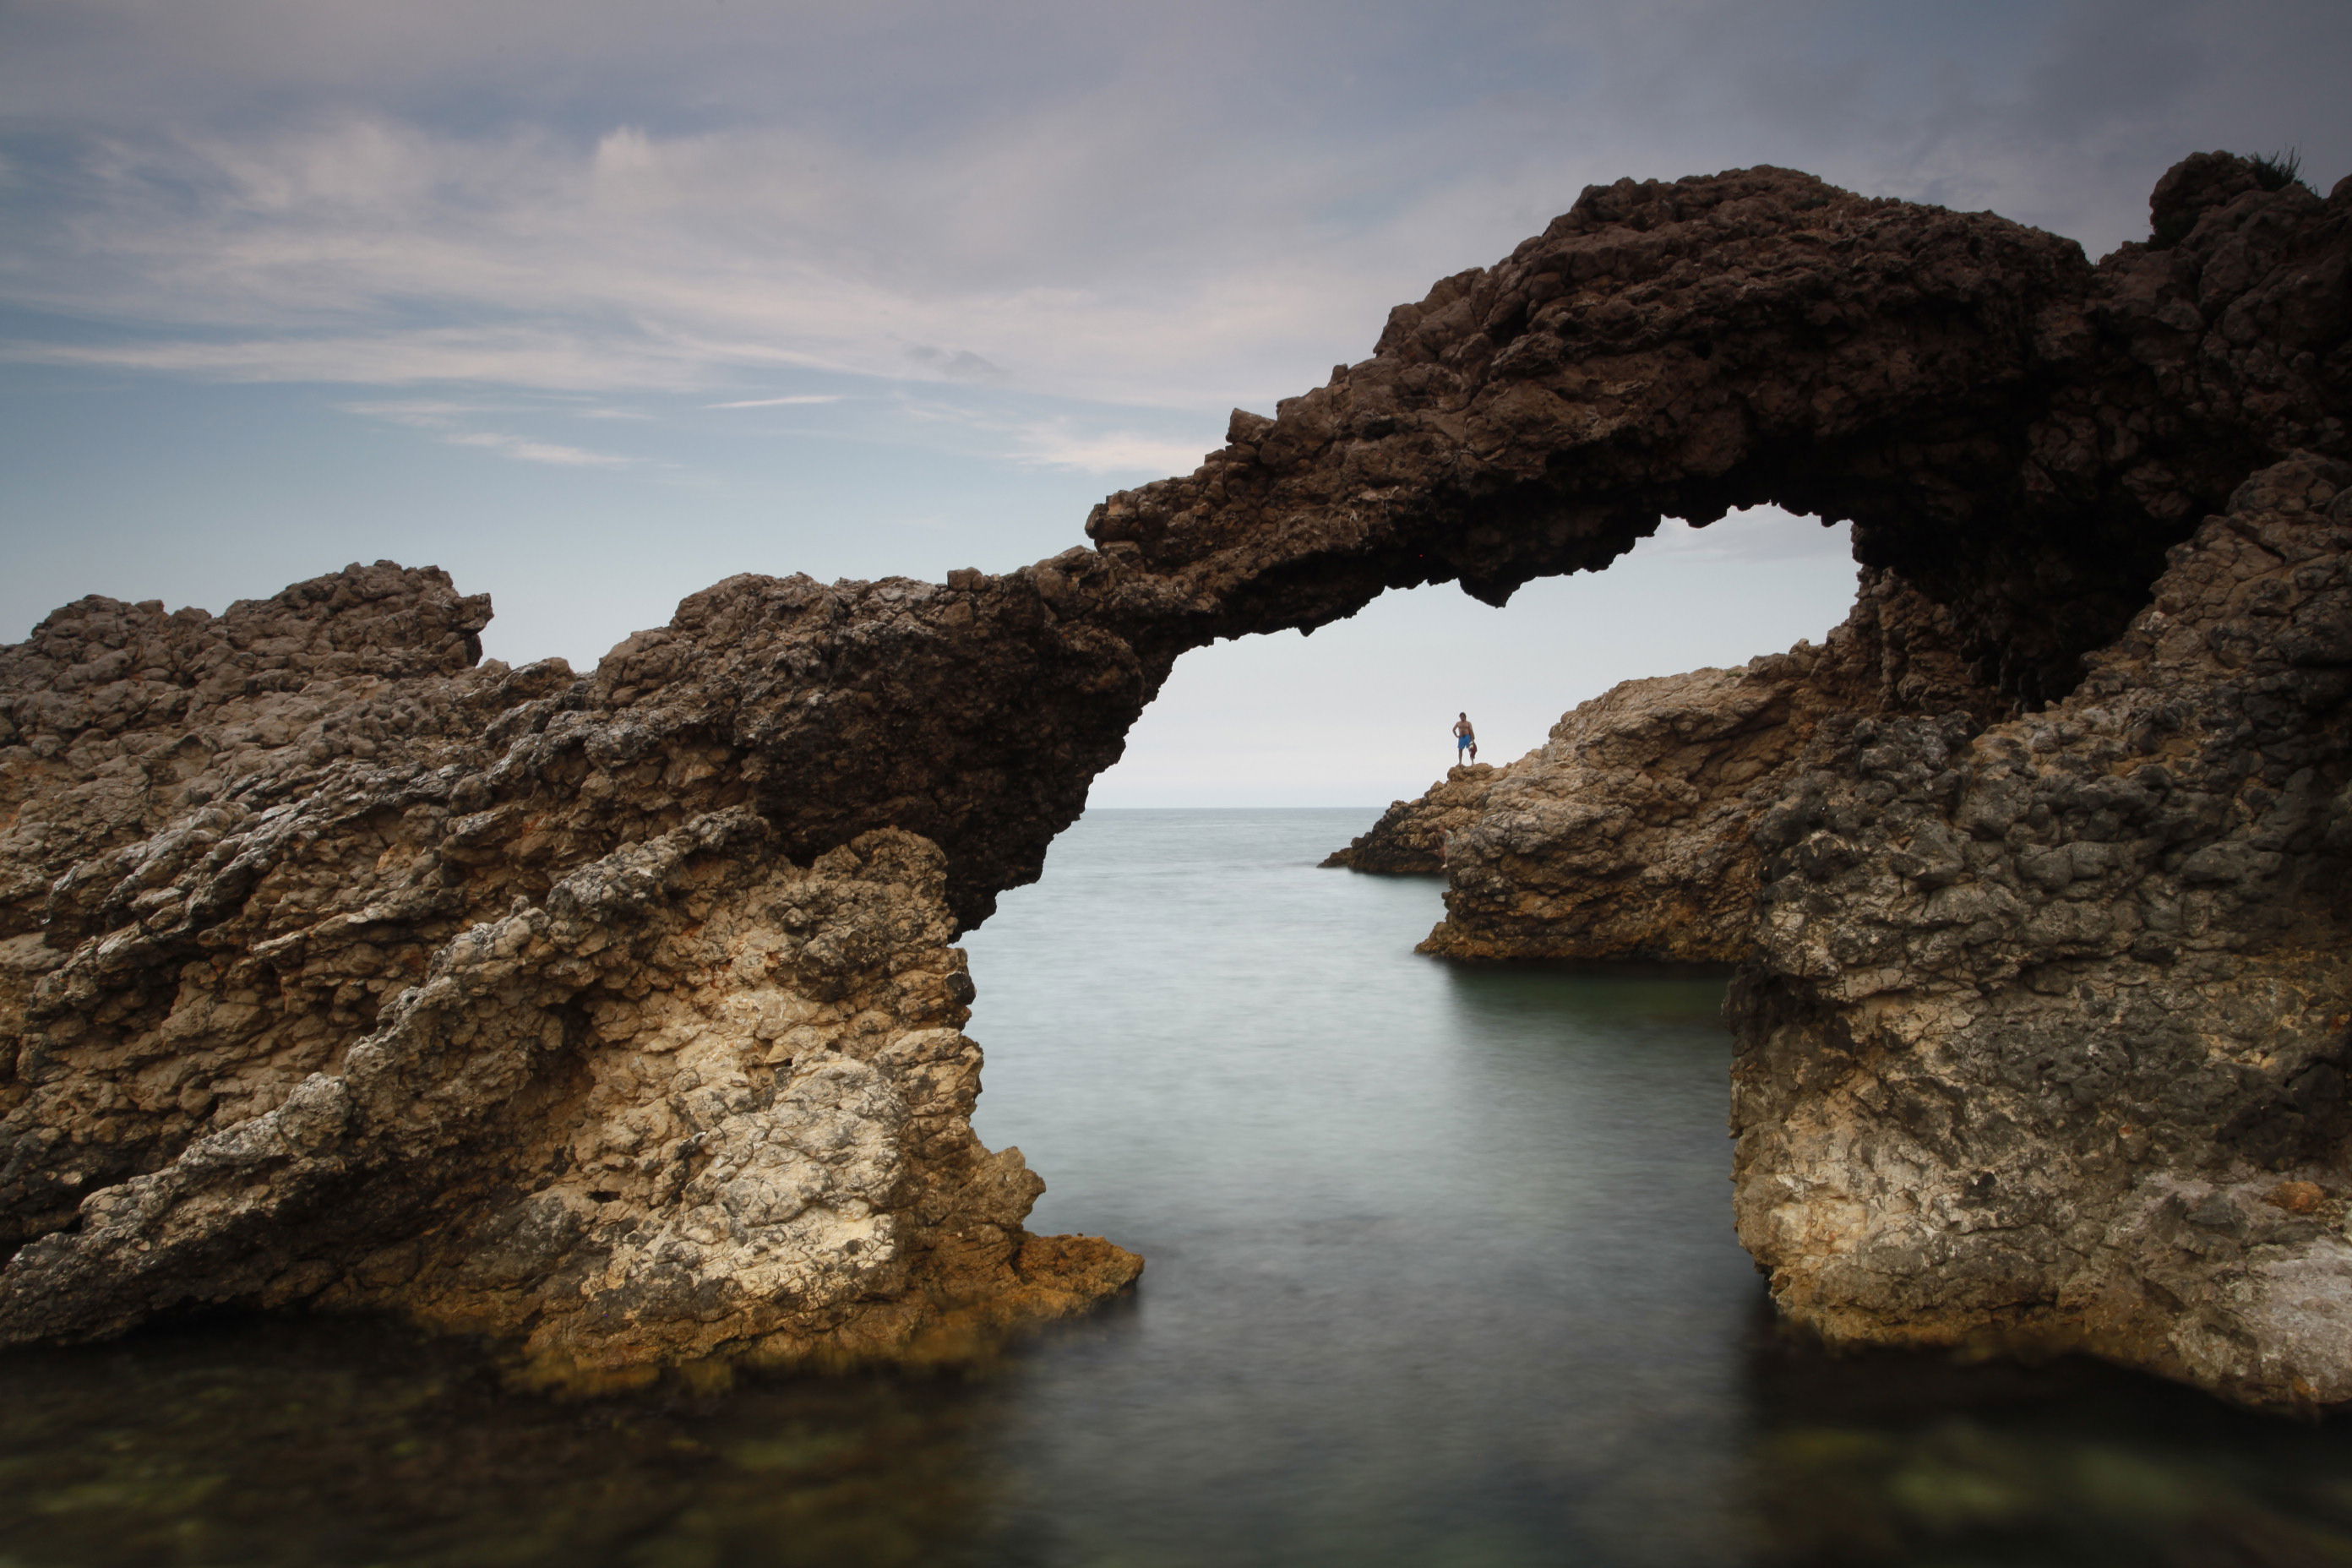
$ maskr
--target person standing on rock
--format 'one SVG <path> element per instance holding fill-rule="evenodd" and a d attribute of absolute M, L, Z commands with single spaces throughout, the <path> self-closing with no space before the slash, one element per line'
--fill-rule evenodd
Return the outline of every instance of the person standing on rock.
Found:
<path fill-rule="evenodd" d="M 1475 763 L 1477 751 L 1475 729 L 1465 711 L 1458 714 L 1456 722 L 1452 731 L 1457 744 L 1457 763 L 1466 755 L 1466 761 Z"/>

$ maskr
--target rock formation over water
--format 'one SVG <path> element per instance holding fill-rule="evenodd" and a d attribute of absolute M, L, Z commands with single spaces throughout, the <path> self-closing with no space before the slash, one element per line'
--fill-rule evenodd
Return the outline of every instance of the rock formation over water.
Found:
<path fill-rule="evenodd" d="M 523 1338 L 538 1371 L 569 1379 L 734 1349 L 780 1358 L 944 1352 L 998 1319 L 1068 1311 L 1133 1278 L 1135 1259 L 1100 1241 L 1026 1237 L 1019 1223 L 1042 1185 L 1013 1151 L 992 1156 L 969 1129 L 980 1056 L 960 1031 L 971 996 L 939 846 L 902 827 L 868 827 L 796 862 L 760 801 L 750 722 L 712 707 L 758 681 L 733 659 L 782 668 L 802 652 L 844 595 L 809 584 L 723 585 L 688 603 L 672 630 L 632 638 L 589 680 L 560 665 L 474 667 L 487 601 L 457 596 L 445 574 L 379 563 L 211 616 L 89 599 L 68 607 L 5 655 L 7 930 L 0 981 L 9 1038 L 0 1201 L 11 1251 L 0 1322 L 9 1338 L 100 1335 L 185 1301 L 394 1306 L 435 1325 Z M 861 587 L 860 636 L 887 644 L 891 606 L 936 588 Z M 709 683 L 679 689 L 664 647 L 701 629 Z"/>
<path fill-rule="evenodd" d="M 1488 796 L 1505 772 L 1492 764 L 1471 763 L 1455 765 L 1424 795 L 1409 801 L 1395 801 L 1369 831 L 1323 860 L 1322 866 L 1387 875 L 1438 875 L 1447 870 L 1449 847 L 1456 835 L 1465 833 L 1485 809 Z"/>
<path fill-rule="evenodd" d="M 2280 1348 L 2257 1337 L 2228 1363 L 2151 1352 L 2143 1310 L 2058 1304 L 2023 1265 L 1986 1286 L 1994 1245 L 1952 1255 L 1944 1295 L 1922 1237 L 1996 1234 L 2006 1211 L 1913 1202 L 1980 1173 L 1870 1164 L 1908 1132 L 1948 1039 L 2008 1009 L 2132 1057 L 2123 1015 L 2032 1001 L 2046 966 L 1953 954 L 1913 989 L 1893 943 L 1959 942 L 1871 878 L 1948 866 L 1925 821 L 1982 719 L 2067 697 L 2087 656 L 2136 628 L 2166 557 L 2249 476 L 2303 451 L 2346 455 L 2348 194 L 2267 187 L 2252 164 L 2207 154 L 2168 174 L 2154 204 L 2158 240 L 2090 266 L 2073 244 L 1997 218 L 1858 197 L 1782 170 L 1597 189 L 1496 268 L 1461 274 L 1392 313 L 1375 355 L 1264 417 L 1241 413 L 1200 470 L 1107 500 L 1082 547 L 1009 574 L 861 584 L 735 577 L 615 649 L 593 672 L 473 664 L 486 610 L 436 574 L 357 568 L 219 616 L 86 599 L 0 660 L 0 1203 L 13 1254 L 0 1278 L 0 1339 L 98 1335 L 188 1302 L 373 1304 L 525 1337 L 547 1363 L 605 1368 L 748 1348 L 781 1354 L 923 1353 L 977 1322 L 1065 1310 L 1131 1278 L 1135 1260 L 1101 1242 L 1024 1237 L 1034 1179 L 970 1136 L 975 1052 L 957 1031 L 971 991 L 950 940 L 1027 879 L 1181 652 L 1222 637 L 1328 624 L 1387 589 L 1451 580 L 1496 604 L 1533 575 L 1602 567 L 1671 514 L 1703 522 L 1762 501 L 1846 519 L 1886 604 L 1922 604 L 1918 655 L 1967 671 L 1979 706 L 1946 709 L 1902 686 L 1760 823 L 1790 837 L 1757 872 L 1777 922 L 1743 991 L 1742 1215 L 1791 1311 L 1864 1338 L 2036 1333 L 2268 1397 Z M 2210 828 L 2341 787 L 2342 752 L 2294 654 L 2325 609 L 2231 613 L 2275 679 L 2233 730 L 2201 699 L 2172 717 L 2217 759 L 2193 773 L 2200 798 L 2240 781 Z M 2201 1214 L 2259 1090 L 2137 1106 L 2143 1079 L 2090 1080 Z M 1920 1158 L 2008 1158 L 2061 1184 L 2083 1151 L 2057 1100 L 1966 1142 L 1916 1136 Z M 2231 1069 L 2271 1074 L 2297 1128 L 2330 1128 L 2334 1093 L 2301 1023 Z M 2181 917 L 2246 933 L 2224 985 L 2252 1019 L 2275 967 L 2261 894 Z M 2305 528 L 2325 479 L 2306 465 L 2262 491 L 2244 526 Z M 2324 1131 L 2276 1143 L 2331 1211 Z M 1968 1036 L 1955 1087 L 2013 1059 L 1991 1033 Z M 2306 965 L 2273 999 L 2315 1019 L 2330 971 Z M 2317 841 L 2298 828 L 2244 849 L 2301 870 Z M 1928 902 L 1990 900 L 1967 852 Z M 2145 1257 L 2132 1278 L 2223 1288 Z M 2270 784 L 2272 731 L 2305 759 Z M 1907 1296 L 1885 1284 L 1906 1258 L 1927 1270 Z M 1822 1186 L 1822 1160 L 1858 1161 L 1846 1187 Z"/>
<path fill-rule="evenodd" d="M 2352 1118 L 2344 1079 L 2352 1001 L 2352 465 L 2305 457 L 2262 470 L 2173 554 L 2149 604 L 2063 702 L 1985 729 L 1927 714 L 1866 718 L 1756 826 L 1763 867 L 1756 962 L 1735 988 L 1738 1225 L 1784 1308 L 1837 1337 L 1887 1342 L 2077 1344 L 2258 1401 L 2333 1404 L 2352 1400 L 2352 1245 L 2344 1233 Z"/>
<path fill-rule="evenodd" d="M 1807 643 L 1735 670 L 1708 669 L 1622 683 L 1564 716 L 1543 746 L 1498 770 L 1475 799 L 1454 805 L 1446 916 L 1421 950 L 1465 960 L 1549 959 L 1727 963 L 1752 959 L 1759 878 L 1754 826 L 1808 772 L 1828 764 L 1857 719 L 1884 711 L 1963 712 L 1977 721 L 2011 711 L 2015 701 L 1982 685 L 1952 649 L 1960 640 L 1948 615 L 1881 570 L 1867 571 L 1853 615 L 1819 647 Z M 1399 840 L 1419 830 L 1442 792 L 1393 806 L 1374 830 L 1375 841 Z"/>

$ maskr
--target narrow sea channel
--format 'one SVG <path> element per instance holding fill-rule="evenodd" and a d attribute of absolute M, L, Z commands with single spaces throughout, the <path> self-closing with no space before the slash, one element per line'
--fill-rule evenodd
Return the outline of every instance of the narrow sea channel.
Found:
<path fill-rule="evenodd" d="M 1317 869 L 1369 811 L 1097 811 L 1057 841 L 1042 883 L 1014 892 L 968 944 L 981 995 L 970 1031 L 989 1051 L 982 1135 L 1021 1147 L 1052 1184 L 1032 1226 L 1108 1234 L 1150 1259 L 1137 1294 L 973 1375 L 760 1379 L 723 1391 L 558 1403 L 506 1393 L 473 1350 L 364 1321 L 218 1320 L 151 1331 L 110 1345 L 0 1356 L 0 1568 L 596 1565 L 622 1568 L 1517 1568 L 1527 1566 L 2352 1563 L 2352 1429 L 2245 1417 L 2188 1392 L 2085 1364 L 1963 1366 L 1937 1356 L 1829 1357 L 1776 1334 L 1730 1223 L 1720 979 L 1447 966 L 1411 952 L 1440 911 L 1436 884 Z"/>
<path fill-rule="evenodd" d="M 1104 1233 L 1145 1254 L 1149 1269 L 1132 1307 L 1036 1358 L 1006 1431 L 1008 1513 L 1073 1563 L 1718 1562 L 1734 1539 L 1727 1508 L 1745 1425 L 1739 1355 L 1760 1285 L 1730 1231 L 1722 982 L 1460 969 L 1412 952 L 1441 911 L 1438 883 L 1317 868 L 1371 813 L 1296 811 L 1101 811 L 1064 835 L 1041 884 L 1016 891 L 967 945 L 982 994 L 971 1032 L 993 1047 L 979 1126 L 986 1141 L 1018 1143 L 1051 1184 L 1032 1227 Z"/>

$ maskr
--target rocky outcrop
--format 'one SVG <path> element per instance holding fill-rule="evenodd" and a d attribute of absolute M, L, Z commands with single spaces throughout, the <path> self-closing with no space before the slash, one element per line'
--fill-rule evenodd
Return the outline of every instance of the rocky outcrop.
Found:
<path fill-rule="evenodd" d="M 1948 614 L 1881 570 L 1865 573 L 1854 612 L 1819 647 L 1806 643 L 1731 671 L 1713 668 L 1622 683 L 1564 716 L 1543 746 L 1507 766 L 1454 826 L 1444 918 L 1420 950 L 1463 960 L 1558 960 L 1732 963 L 1752 959 L 1759 869 L 1753 829 L 1807 771 L 1825 766 L 1858 719 L 1876 711 L 1951 711 L 1979 723 L 2014 708 L 2014 701 L 1980 684 L 1953 649 L 1961 641 Z"/>
<path fill-rule="evenodd" d="M 1030 878 L 1181 653 L 1220 637 L 1328 624 L 1386 589 L 1450 580 L 1495 603 L 1535 574 L 1601 568 L 1671 514 L 1702 521 L 1763 501 L 1852 521 L 1863 562 L 1949 620 L 1937 657 L 2012 707 L 2060 697 L 2144 606 L 2166 554 L 2248 474 L 2301 449 L 2346 455 L 2348 194 L 2274 188 L 2225 159 L 2159 190 L 2158 240 L 2090 266 L 2072 244 L 1996 218 L 1857 197 L 1783 170 L 1598 189 L 1496 268 L 1461 274 L 1391 316 L 1375 355 L 1264 418 L 1243 413 L 1199 471 L 1109 499 L 1087 523 L 1097 543 L 1003 575 L 960 570 L 944 584 L 730 578 L 613 651 L 593 672 L 473 664 L 486 610 L 436 574 L 355 568 L 217 616 L 88 599 L 0 655 L 0 1339 L 97 1335 L 189 1302 L 374 1304 L 523 1337 L 546 1366 L 608 1371 L 713 1353 L 920 1354 L 982 1321 L 1065 1310 L 1130 1278 L 1136 1262 L 1105 1243 L 1026 1237 L 1027 1176 L 970 1141 L 967 984 L 948 942 Z M 1751 995 L 1750 1052 L 1892 1010 L 1882 994 L 1848 1002 L 1773 945 Z M 1783 1299 L 1841 1332 L 1912 1332 L 1849 1274 Z M 1831 1233 L 1779 1221 L 1775 1267 L 1792 1281 Z M 1913 696 L 1873 722 L 1965 738 Z M 1867 792 L 1868 744 L 1822 772 Z M 1802 951 L 1843 953 L 1823 912 Z"/>
<path fill-rule="evenodd" d="M 213 616 L 88 599 L 5 655 L 16 742 L 5 773 L 12 931 L 0 953 L 11 1031 L 0 1197 L 11 1250 L 0 1328 L 11 1339 L 100 1335 L 189 1300 L 395 1307 L 427 1323 L 517 1338 L 539 1373 L 577 1382 L 723 1352 L 782 1359 L 943 1354 L 1002 1321 L 1068 1312 L 1133 1279 L 1137 1260 L 1100 1241 L 1027 1237 L 1019 1223 L 1042 1186 L 1013 1151 L 992 1156 L 970 1131 L 980 1053 L 959 1031 L 971 997 L 938 846 L 902 828 L 872 829 L 800 864 L 676 705 L 593 729 L 580 721 L 616 681 L 647 685 L 650 637 L 632 640 L 588 683 L 560 665 L 472 668 L 487 601 L 457 598 L 444 575 L 380 563 Z"/>
<path fill-rule="evenodd" d="M 1370 829 L 1321 861 L 1321 867 L 1391 875 L 1443 875 L 1446 872 L 1450 845 L 1476 820 L 1503 771 L 1492 764 L 1470 763 L 1450 768 L 1444 777 L 1421 796 L 1393 802 Z"/>
<path fill-rule="evenodd" d="M 1727 963 L 1749 958 L 1758 869 L 1748 837 L 1755 817 L 1778 802 L 1790 767 L 1808 751 L 1822 715 L 1808 710 L 1822 650 L 1802 644 L 1736 670 L 1709 669 L 1622 683 L 1562 717 L 1545 745 L 1518 761 L 1463 825 L 1446 890 L 1447 913 L 1419 950 L 1465 960 L 1570 959 Z"/>
<path fill-rule="evenodd" d="M 1237 413 L 1226 446 L 1194 474 L 1110 498 L 1087 524 L 1108 559 L 1185 581 L 1219 635 L 1317 626 L 1349 613 L 1378 590 L 1451 579 L 1493 604 L 1535 575 L 1603 566 L 1670 515 L 1705 524 L 1748 505 L 1853 521 L 1856 553 L 1950 611 L 1988 684 L 2032 701 L 2073 688 L 2083 655 L 2117 636 L 2177 542 L 2248 473 L 2294 450 L 2345 447 L 2346 236 L 2352 190 L 2239 189 L 2233 178 L 2168 186 L 2158 219 L 2184 236 L 2167 247 L 2126 246 L 2093 268 L 2071 243 L 1991 217 L 1859 198 L 1785 171 L 1754 170 L 1705 179 L 1598 188 L 1496 267 L 1458 274 L 1391 315 L 1375 355 L 1264 417 Z"/>
<path fill-rule="evenodd" d="M 1620 687 L 1565 717 L 1548 744 L 1499 774 L 1474 824 L 1456 834 L 1447 916 L 1423 949 L 1454 957 L 1726 960 L 1745 965 L 1735 992 L 1738 1226 L 1785 1312 L 1835 1342 L 2085 1350 L 2264 1405 L 2352 1402 L 2352 465 L 2305 456 L 2261 471 L 2172 555 L 2149 605 L 2062 703 L 1988 721 L 1985 694 L 1890 659 L 1883 583 L 1825 647 Z M 1933 613 L 1910 605 L 1914 644 L 1933 641 Z"/>
<path fill-rule="evenodd" d="M 2352 1031 L 2352 466 L 2308 458 L 2265 469 L 2174 553 L 2150 603 L 2063 703 L 1979 731 L 1935 715 L 1866 720 L 1763 821 L 1759 961 L 1735 989 L 1738 1225 L 1785 1310 L 1839 1339 L 1907 1343 L 2074 1346 L 2263 1403 L 2322 1405 L 2352 1401 L 2352 1247 L 2344 1230 L 2352 1161 L 2345 1072 Z"/>

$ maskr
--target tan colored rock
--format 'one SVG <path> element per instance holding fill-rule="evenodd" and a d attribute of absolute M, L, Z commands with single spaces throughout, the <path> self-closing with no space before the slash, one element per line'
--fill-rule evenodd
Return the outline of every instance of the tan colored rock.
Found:
<path fill-rule="evenodd" d="M 561 665 L 471 668 L 488 603 L 456 596 L 445 575 L 379 563 L 211 616 L 86 599 L 0 657 L 16 745 L 0 755 L 0 860 L 12 921 L 0 949 L 0 1215 L 10 1227 L 0 1338 L 89 1337 L 190 1301 L 394 1308 L 425 1323 L 514 1339 L 538 1376 L 591 1384 L 713 1355 L 826 1362 L 966 1353 L 992 1329 L 1074 1311 L 1132 1279 L 1140 1261 L 1099 1240 L 1028 1237 L 1020 1222 L 1043 1185 L 1011 1151 L 991 1155 L 970 1131 L 981 1053 L 960 1031 L 971 997 L 939 847 L 901 828 L 873 829 L 798 865 L 753 808 L 730 752 L 663 710 L 582 725 L 596 688 Z M 603 674 L 649 686 L 638 638 Z"/>
<path fill-rule="evenodd" d="M 2282 1182 L 2266 1194 L 2264 1200 L 2273 1205 L 2293 1214 L 2306 1215 L 2315 1212 L 2326 1199 L 2326 1193 L 2317 1184 L 2305 1181 Z"/>
<path fill-rule="evenodd" d="M 2173 554 L 2151 603 L 2065 700 L 1979 731 L 1930 716 L 1885 717 L 1855 725 L 1846 747 L 1758 825 L 1763 868 L 1758 963 L 1734 988 L 1738 1225 L 1784 1310 L 1836 1340 L 2081 1349 L 2263 1405 L 2317 1405 L 2352 1401 L 2352 1252 L 2339 1208 L 2299 1200 L 2352 1181 L 2352 1110 L 2345 1082 L 2352 1014 L 2352 466 L 2307 457 L 2265 469 Z"/>
<path fill-rule="evenodd" d="M 1924 709 L 1981 715 L 2008 711 L 2014 704 L 1980 685 L 1950 649 L 1959 640 L 1948 615 L 1883 572 L 1866 572 L 1854 613 L 1819 647 L 1807 643 L 1742 667 L 1624 682 L 1564 716 L 1544 745 L 1499 772 L 1455 832 L 1444 919 L 1420 950 L 1462 960 L 1561 960 L 1731 963 L 1752 958 L 1759 862 L 1751 837 L 1758 817 L 1780 804 L 1806 769 L 1822 767 L 1857 719 L 1873 712 Z"/>
<path fill-rule="evenodd" d="M 1455 765 L 1423 796 L 1393 802 L 1371 829 L 1319 863 L 1324 867 L 1391 875 L 1444 875 L 1451 844 L 1476 820 L 1503 770 L 1490 763 Z"/>
<path fill-rule="evenodd" d="M 549 1372 L 602 1375 L 714 1353 L 924 1356 L 987 1321 L 1066 1310 L 1131 1277 L 1135 1260 L 1103 1243 L 1020 1235 L 1029 1178 L 969 1141 L 968 984 L 945 944 L 1029 879 L 1181 653 L 1223 637 L 1329 624 L 1388 588 L 1451 580 L 1494 604 L 1537 574 L 1602 568 L 1670 515 L 1704 522 L 1753 503 L 1845 519 L 1889 605 L 1932 605 L 1885 647 L 2030 712 L 1971 768 L 2050 813 L 1999 843 L 2038 901 L 1929 820 L 1986 716 L 1896 681 L 1754 827 L 1766 920 L 1742 1012 L 1743 1227 L 1790 1310 L 1836 1332 L 1903 1340 L 1998 1331 L 2080 1342 L 2249 1397 L 2352 1398 L 2341 1372 L 2347 1272 L 2317 1240 L 2196 1241 L 2248 1189 L 2231 1161 L 2281 1158 L 2332 1191 L 2342 940 L 2308 898 L 2338 866 L 2312 802 L 2342 786 L 2344 741 L 2325 716 L 2324 550 L 2279 568 L 2198 526 L 2245 477 L 2302 450 L 2346 458 L 2352 185 L 2324 199 L 2209 159 L 2161 189 L 2158 240 L 2089 265 L 2074 244 L 1998 218 L 1857 196 L 1781 169 L 1599 188 L 1495 268 L 1461 273 L 1392 314 L 1375 353 L 1265 417 L 1241 413 L 1199 470 L 1107 500 L 1082 546 L 1003 575 L 958 570 L 943 584 L 731 577 L 579 676 L 560 663 L 474 666 L 488 606 L 432 571 L 355 567 L 220 615 L 84 599 L 0 656 L 0 1341 L 100 1335 L 193 1302 L 375 1304 L 522 1337 Z M 2239 609 L 2182 589 L 2207 648 L 2116 654 L 2211 694 L 2183 706 L 2076 685 L 2084 658 L 2145 629 L 2150 584 L 2193 532 L 2195 563 L 2271 584 Z M 2089 777 L 2146 730 L 2195 803 L 2154 817 Z M 2119 964 L 2125 910 L 2195 957 L 2170 991 L 2063 964 Z M 2083 1129 L 2174 1183 L 2110 1206 Z M 1629 821 L 1681 745 L 1617 752 Z M 2060 1237 L 2127 1260 L 2052 1287 Z M 2062 1057 L 2097 1113 L 2078 1124 L 2035 1075 Z M 2159 847 L 2128 895 L 2108 814 Z M 1964 1184 L 1995 1168 L 2032 1199 L 2011 1218 Z M 2240 516 L 2312 535 L 2273 482 Z M 2035 1174 L 2079 1168 L 2095 1190 L 2077 1207 Z M 2074 1066 L 2075 1039 L 2127 1066 L 2111 1079 Z"/>
<path fill-rule="evenodd" d="M 1447 886 L 1447 914 L 1420 950 L 1458 959 L 1595 959 L 1728 963 L 1750 956 L 1757 870 L 1748 835 L 1754 817 L 1779 799 L 1787 768 L 1805 751 L 1820 715 L 1791 710 L 1814 692 L 1806 679 L 1821 662 L 1821 650 L 1805 645 L 1737 670 L 1713 669 L 1622 683 L 1563 717 L 1545 745 L 1514 765 L 1462 836 Z"/>

